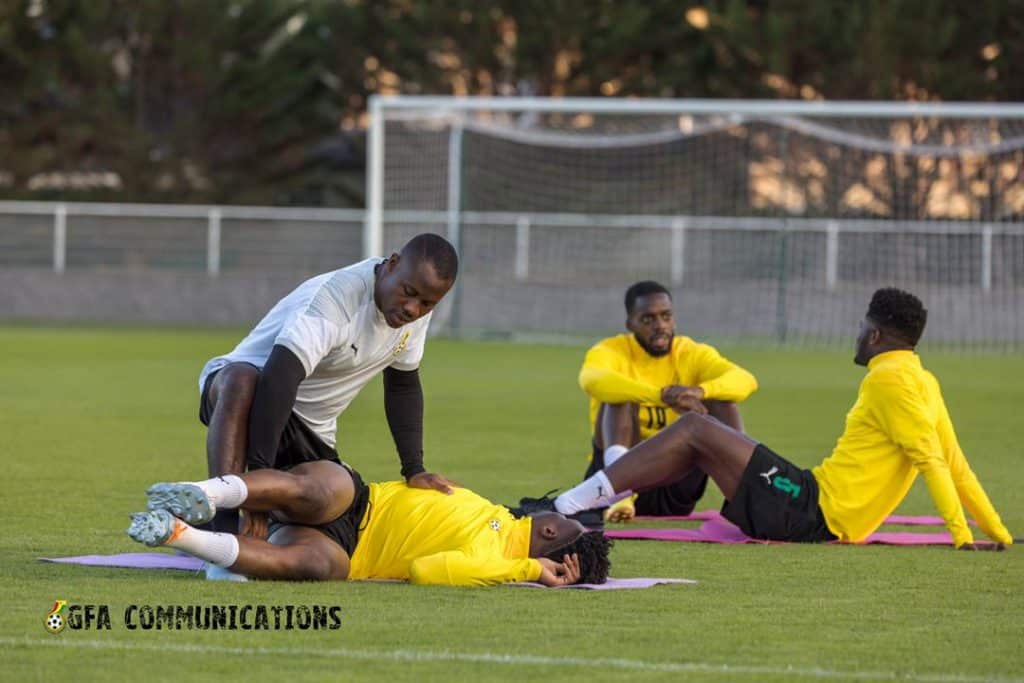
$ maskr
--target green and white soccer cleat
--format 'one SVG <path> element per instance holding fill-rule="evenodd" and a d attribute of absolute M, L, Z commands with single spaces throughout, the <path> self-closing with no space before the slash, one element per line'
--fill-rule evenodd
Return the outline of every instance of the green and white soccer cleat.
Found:
<path fill-rule="evenodd" d="M 141 513 L 134 513 L 130 515 L 132 521 L 126 533 L 134 540 L 151 547 L 157 547 L 163 545 L 179 533 L 178 527 L 184 524 L 164 509 Z"/>
<path fill-rule="evenodd" d="M 158 483 L 151 486 L 147 489 L 147 509 L 151 511 L 164 510 L 192 525 L 201 524 L 212 520 L 216 512 L 215 507 L 206 494 L 199 486 L 189 483 L 179 482 L 177 483 Z"/>

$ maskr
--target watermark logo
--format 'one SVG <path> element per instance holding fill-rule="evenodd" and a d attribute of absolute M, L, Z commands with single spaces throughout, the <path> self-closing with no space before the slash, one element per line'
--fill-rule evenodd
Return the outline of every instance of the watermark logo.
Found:
<path fill-rule="evenodd" d="M 47 631 L 52 634 L 59 634 L 65 629 L 67 624 L 66 620 L 67 604 L 67 600 L 56 600 L 54 606 L 47 615 L 44 621 L 44 625 Z"/>
<path fill-rule="evenodd" d="M 66 631 L 109 631 L 123 628 L 131 631 L 229 630 L 253 631 L 260 630 L 336 630 L 342 627 L 342 608 L 336 605 L 264 605 L 256 604 L 234 605 L 144 605 L 130 604 L 123 610 L 123 618 L 107 604 L 69 604 L 67 600 L 56 600 L 53 607 L 42 622 L 49 633 L 56 634 Z"/>

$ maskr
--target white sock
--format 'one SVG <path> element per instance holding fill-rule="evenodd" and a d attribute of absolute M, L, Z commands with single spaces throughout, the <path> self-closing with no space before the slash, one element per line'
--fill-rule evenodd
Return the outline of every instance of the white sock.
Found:
<path fill-rule="evenodd" d="M 605 449 L 603 454 L 604 466 L 606 468 L 610 466 L 625 454 L 630 449 L 625 446 L 620 444 L 613 444 Z"/>
<path fill-rule="evenodd" d="M 194 483 L 204 491 L 216 509 L 231 509 L 240 507 L 247 500 L 248 492 L 246 484 L 239 476 L 232 474 L 227 474 Z"/>
<path fill-rule="evenodd" d="M 239 554 L 239 543 L 237 537 L 233 534 L 205 531 L 196 529 L 177 519 L 178 527 L 169 541 L 165 543 L 166 546 L 180 549 L 198 558 L 227 569 L 236 562 Z"/>
<path fill-rule="evenodd" d="M 572 489 L 558 496 L 555 501 L 555 507 L 558 512 L 567 515 L 574 514 L 584 510 L 606 507 L 630 495 L 633 491 L 627 490 L 617 494 L 603 471 L 599 471 Z"/>

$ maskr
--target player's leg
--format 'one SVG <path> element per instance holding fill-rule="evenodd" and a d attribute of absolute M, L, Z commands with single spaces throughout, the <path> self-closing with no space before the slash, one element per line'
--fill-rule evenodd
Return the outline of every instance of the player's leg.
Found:
<path fill-rule="evenodd" d="M 248 494 L 243 509 L 265 512 L 273 511 L 277 519 L 286 522 L 311 525 L 322 524 L 338 518 L 352 505 L 356 493 L 352 476 L 346 468 L 331 461 L 315 461 L 297 465 L 286 472 L 274 470 L 258 470 L 241 475 L 248 488 Z"/>
<path fill-rule="evenodd" d="M 636 497 L 635 506 L 636 514 L 655 516 L 666 516 L 687 515 L 691 513 L 706 491 L 708 476 L 702 469 L 696 467 L 679 479 L 667 485 L 643 493 Z M 743 433 L 743 425 L 738 408 L 735 403 L 715 400 L 708 400 L 703 402 L 708 411 L 708 416 L 739 432 Z"/>
<path fill-rule="evenodd" d="M 706 472 L 728 498 L 734 493 L 757 443 L 745 435 L 712 419 L 689 412 L 659 433 L 639 444 L 604 472 L 616 491 L 632 490 L 641 491 L 667 484 L 680 478 L 696 467 Z"/>
<path fill-rule="evenodd" d="M 178 549 L 237 574 L 257 578 L 293 580 L 326 580 L 347 578 L 350 565 L 349 555 L 340 545 L 315 528 L 289 525 L 279 528 L 268 541 L 232 534 L 200 530 L 173 516 L 164 509 L 134 514 L 128 533 L 134 540 L 152 547 L 166 546 Z"/>
<path fill-rule="evenodd" d="M 244 473 L 249 414 L 259 373 L 257 368 L 247 363 L 231 363 L 218 371 L 209 382 L 201 399 L 200 419 L 208 425 L 206 445 L 207 453 L 208 477 Z M 234 533 L 239 530 L 239 513 L 234 509 L 225 509 L 218 513 L 207 528 L 221 532 Z M 229 578 L 214 570 L 209 578 Z"/>
<path fill-rule="evenodd" d="M 245 471 L 245 455 L 247 440 L 249 414 L 259 376 L 259 369 L 247 363 L 232 363 L 219 370 L 211 381 L 205 400 L 205 408 L 209 414 L 207 438 L 207 450 L 208 472 L 210 477 L 231 473 L 237 474 Z"/>
<path fill-rule="evenodd" d="M 350 557 L 340 545 L 315 528 L 304 526 L 287 525 L 276 530 L 267 541 L 242 537 L 237 561 L 229 568 L 233 571 L 257 578 L 303 580 L 342 580 L 348 577 L 350 566 Z"/>
<path fill-rule="evenodd" d="M 595 449 L 593 465 L 600 465 L 587 473 L 587 477 L 594 472 L 615 462 L 640 440 L 639 407 L 636 403 L 623 403 L 621 404 L 601 404 L 595 422 L 596 426 L 594 438 Z M 616 502 L 603 512 L 603 519 L 609 522 L 618 523 L 631 521 L 636 514 L 631 497 Z"/>
<path fill-rule="evenodd" d="M 289 471 L 269 470 L 258 470 L 237 475 L 226 475 L 196 482 L 162 483 L 153 485 L 147 491 L 149 510 L 166 510 L 188 522 L 201 524 L 216 511 L 238 508 L 260 512 L 274 512 L 276 518 L 283 522 L 314 525 L 326 523 L 339 517 L 352 505 L 355 495 L 355 486 L 352 474 L 344 467 L 331 461 L 318 461 L 299 464 Z"/>
<path fill-rule="evenodd" d="M 639 441 L 638 405 L 634 403 L 624 403 L 620 404 L 601 404 L 598 411 L 594 438 L 596 447 L 603 452 L 617 445 L 624 446 L 627 450 Z M 605 462 L 606 466 L 611 463 Z"/>
<path fill-rule="evenodd" d="M 612 465 L 556 499 L 556 509 L 566 514 L 572 514 L 584 509 L 605 506 L 619 499 L 628 491 L 643 491 L 669 484 L 679 479 L 696 467 L 706 472 L 722 491 L 727 499 L 734 494 L 757 444 L 746 436 L 712 419 L 688 412 L 654 436 L 640 443 Z"/>

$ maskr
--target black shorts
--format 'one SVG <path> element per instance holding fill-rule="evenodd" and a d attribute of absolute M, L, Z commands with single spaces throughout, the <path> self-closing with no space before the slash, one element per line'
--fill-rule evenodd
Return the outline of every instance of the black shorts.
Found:
<path fill-rule="evenodd" d="M 271 516 L 268 526 L 268 538 L 279 529 L 287 525 L 296 526 L 308 526 L 318 530 L 340 545 L 346 552 L 351 557 L 358 543 L 359 535 L 362 530 L 360 524 L 369 504 L 369 486 L 365 483 L 360 474 L 350 467 L 342 463 L 341 465 L 349 472 L 353 480 L 355 492 L 352 504 L 341 516 L 330 522 L 318 525 L 297 525 L 293 523 L 285 523 Z"/>
<path fill-rule="evenodd" d="M 326 460 L 342 464 L 335 449 L 327 444 L 292 411 L 283 430 L 278 446 L 275 462 L 277 469 L 285 469 L 304 462 Z M 220 370 L 216 370 L 206 378 L 200 400 L 199 419 L 205 426 L 209 426 L 209 421 L 212 416 L 213 405 L 208 395 L 213 381 Z"/>
<path fill-rule="evenodd" d="M 798 468 L 762 444 L 758 443 L 744 472 L 734 497 L 723 504 L 722 515 L 735 524 L 748 536 L 755 539 L 798 542 L 823 542 L 835 540 L 836 536 L 830 532 L 819 504 L 819 488 L 811 471 Z"/>
<path fill-rule="evenodd" d="M 640 493 L 635 502 L 636 515 L 667 517 L 689 515 L 705 492 L 708 478 L 704 472 L 695 468 L 676 482 Z M 584 475 L 585 480 L 604 467 L 603 451 L 594 444 L 591 461 Z"/>

